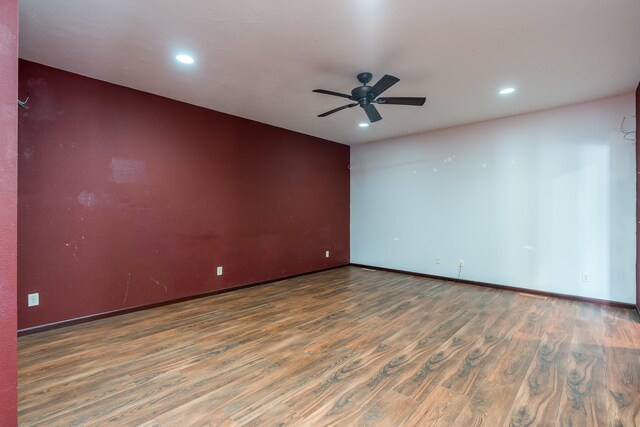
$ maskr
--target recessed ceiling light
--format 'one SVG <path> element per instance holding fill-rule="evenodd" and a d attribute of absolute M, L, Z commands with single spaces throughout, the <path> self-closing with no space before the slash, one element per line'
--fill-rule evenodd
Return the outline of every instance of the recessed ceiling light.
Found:
<path fill-rule="evenodd" d="M 505 88 L 499 91 L 499 94 L 504 95 L 510 94 L 514 92 L 515 92 L 516 89 L 512 87 L 508 87 L 510 88 Z"/>
<path fill-rule="evenodd" d="M 361 123 L 360 122 L 359 127 L 364 128 L 369 127 L 369 124 L 367 123 L 363 123 L 365 122 Z"/>
<path fill-rule="evenodd" d="M 176 56 L 176 60 L 177 60 L 182 63 L 186 64 L 190 64 L 194 63 L 194 59 L 192 56 L 184 54 L 180 54 Z"/>

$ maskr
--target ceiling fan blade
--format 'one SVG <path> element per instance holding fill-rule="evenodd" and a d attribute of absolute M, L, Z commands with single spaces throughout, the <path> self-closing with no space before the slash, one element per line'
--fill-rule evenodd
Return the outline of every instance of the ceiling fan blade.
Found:
<path fill-rule="evenodd" d="M 363 107 L 371 123 L 376 122 L 382 119 L 382 118 L 375 106 L 372 104 L 367 104 L 367 105 Z"/>
<path fill-rule="evenodd" d="M 374 97 L 372 98 L 377 98 L 379 95 L 398 82 L 399 82 L 399 78 L 389 75 L 384 75 L 373 87 L 370 93 Z"/>
<path fill-rule="evenodd" d="M 425 104 L 426 98 L 422 97 L 388 97 L 386 98 L 379 98 L 375 101 L 380 104 L 401 105 L 421 106 Z"/>
<path fill-rule="evenodd" d="M 311 92 L 313 92 L 320 93 L 330 95 L 341 97 L 349 99 L 351 99 L 353 98 L 349 95 L 331 91 L 320 89 L 316 89 Z"/>
<path fill-rule="evenodd" d="M 351 103 L 353 104 L 348 104 L 329 111 L 322 114 L 318 115 L 318 117 L 325 117 L 336 112 L 349 108 L 351 108 L 358 105 L 357 103 Z"/>

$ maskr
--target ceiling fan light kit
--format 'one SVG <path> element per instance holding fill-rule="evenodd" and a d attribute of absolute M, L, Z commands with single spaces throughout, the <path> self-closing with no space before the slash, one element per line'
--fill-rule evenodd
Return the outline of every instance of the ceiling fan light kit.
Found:
<path fill-rule="evenodd" d="M 357 79 L 363 84 L 351 90 L 351 95 L 320 89 L 312 90 L 315 92 L 345 98 L 356 102 L 348 104 L 342 106 L 318 115 L 318 117 L 325 117 L 339 111 L 357 106 L 363 108 L 370 122 L 373 123 L 383 119 L 374 104 L 385 105 L 399 105 L 420 106 L 424 105 L 426 98 L 422 97 L 379 97 L 381 94 L 392 86 L 399 82 L 399 78 L 389 75 L 385 75 L 373 86 L 368 85 L 372 78 L 372 74 L 368 72 L 364 72 L 357 75 Z"/>

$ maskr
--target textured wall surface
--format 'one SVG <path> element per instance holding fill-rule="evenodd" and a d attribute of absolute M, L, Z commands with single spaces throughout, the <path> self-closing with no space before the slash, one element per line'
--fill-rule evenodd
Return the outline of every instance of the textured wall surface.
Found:
<path fill-rule="evenodd" d="M 18 77 L 17 35 L 18 27 L 18 0 L 8 0 L 0 3 L 0 425 L 5 426 L 15 425 L 17 421 L 16 401 L 17 397 L 16 326 L 16 259 L 17 181 L 16 159 L 17 145 L 17 107 Z"/>
<path fill-rule="evenodd" d="M 629 303 L 635 302 L 635 164 L 633 143 L 624 140 L 620 127 L 622 116 L 634 116 L 634 96 L 630 94 L 533 113 L 352 147 L 351 238 L 351 262 L 443 276 Z"/>
<path fill-rule="evenodd" d="M 638 83 L 638 87 L 636 90 L 636 131 L 635 135 L 636 139 L 636 307 L 640 314 L 640 240 L 638 237 L 638 226 L 640 223 L 640 175 L 638 175 L 640 172 L 640 146 L 638 146 L 638 131 L 640 131 L 640 83 Z"/>
<path fill-rule="evenodd" d="M 30 96 L 31 110 L 19 112 L 19 223 L 19 299 L 24 302 L 28 293 L 40 292 L 40 306 L 30 308 L 19 304 L 19 328 L 26 328 L 93 314 L 139 306 L 349 263 L 349 146 L 342 145 L 103 82 L 26 61 L 20 61 L 20 96 Z M 223 276 L 215 275 L 217 265 L 223 267 Z"/>

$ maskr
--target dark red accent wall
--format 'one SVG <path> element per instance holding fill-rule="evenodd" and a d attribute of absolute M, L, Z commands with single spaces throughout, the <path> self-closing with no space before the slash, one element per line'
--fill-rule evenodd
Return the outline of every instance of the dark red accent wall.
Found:
<path fill-rule="evenodd" d="M 17 276 L 16 272 L 17 224 L 17 123 L 18 69 L 17 33 L 18 29 L 18 0 L 0 2 L 0 426 L 12 426 L 17 424 L 17 395 L 16 288 Z"/>
<path fill-rule="evenodd" d="M 19 305 L 19 329 L 105 312 L 140 306 L 349 263 L 349 146 L 343 145 L 96 80 L 30 62 L 20 60 L 20 96 L 30 96 L 31 109 L 19 111 L 19 301 L 26 302 L 28 292 L 40 293 L 40 306 L 28 308 L 24 302 Z M 215 276 L 216 266 L 223 266 L 223 276 Z"/>

